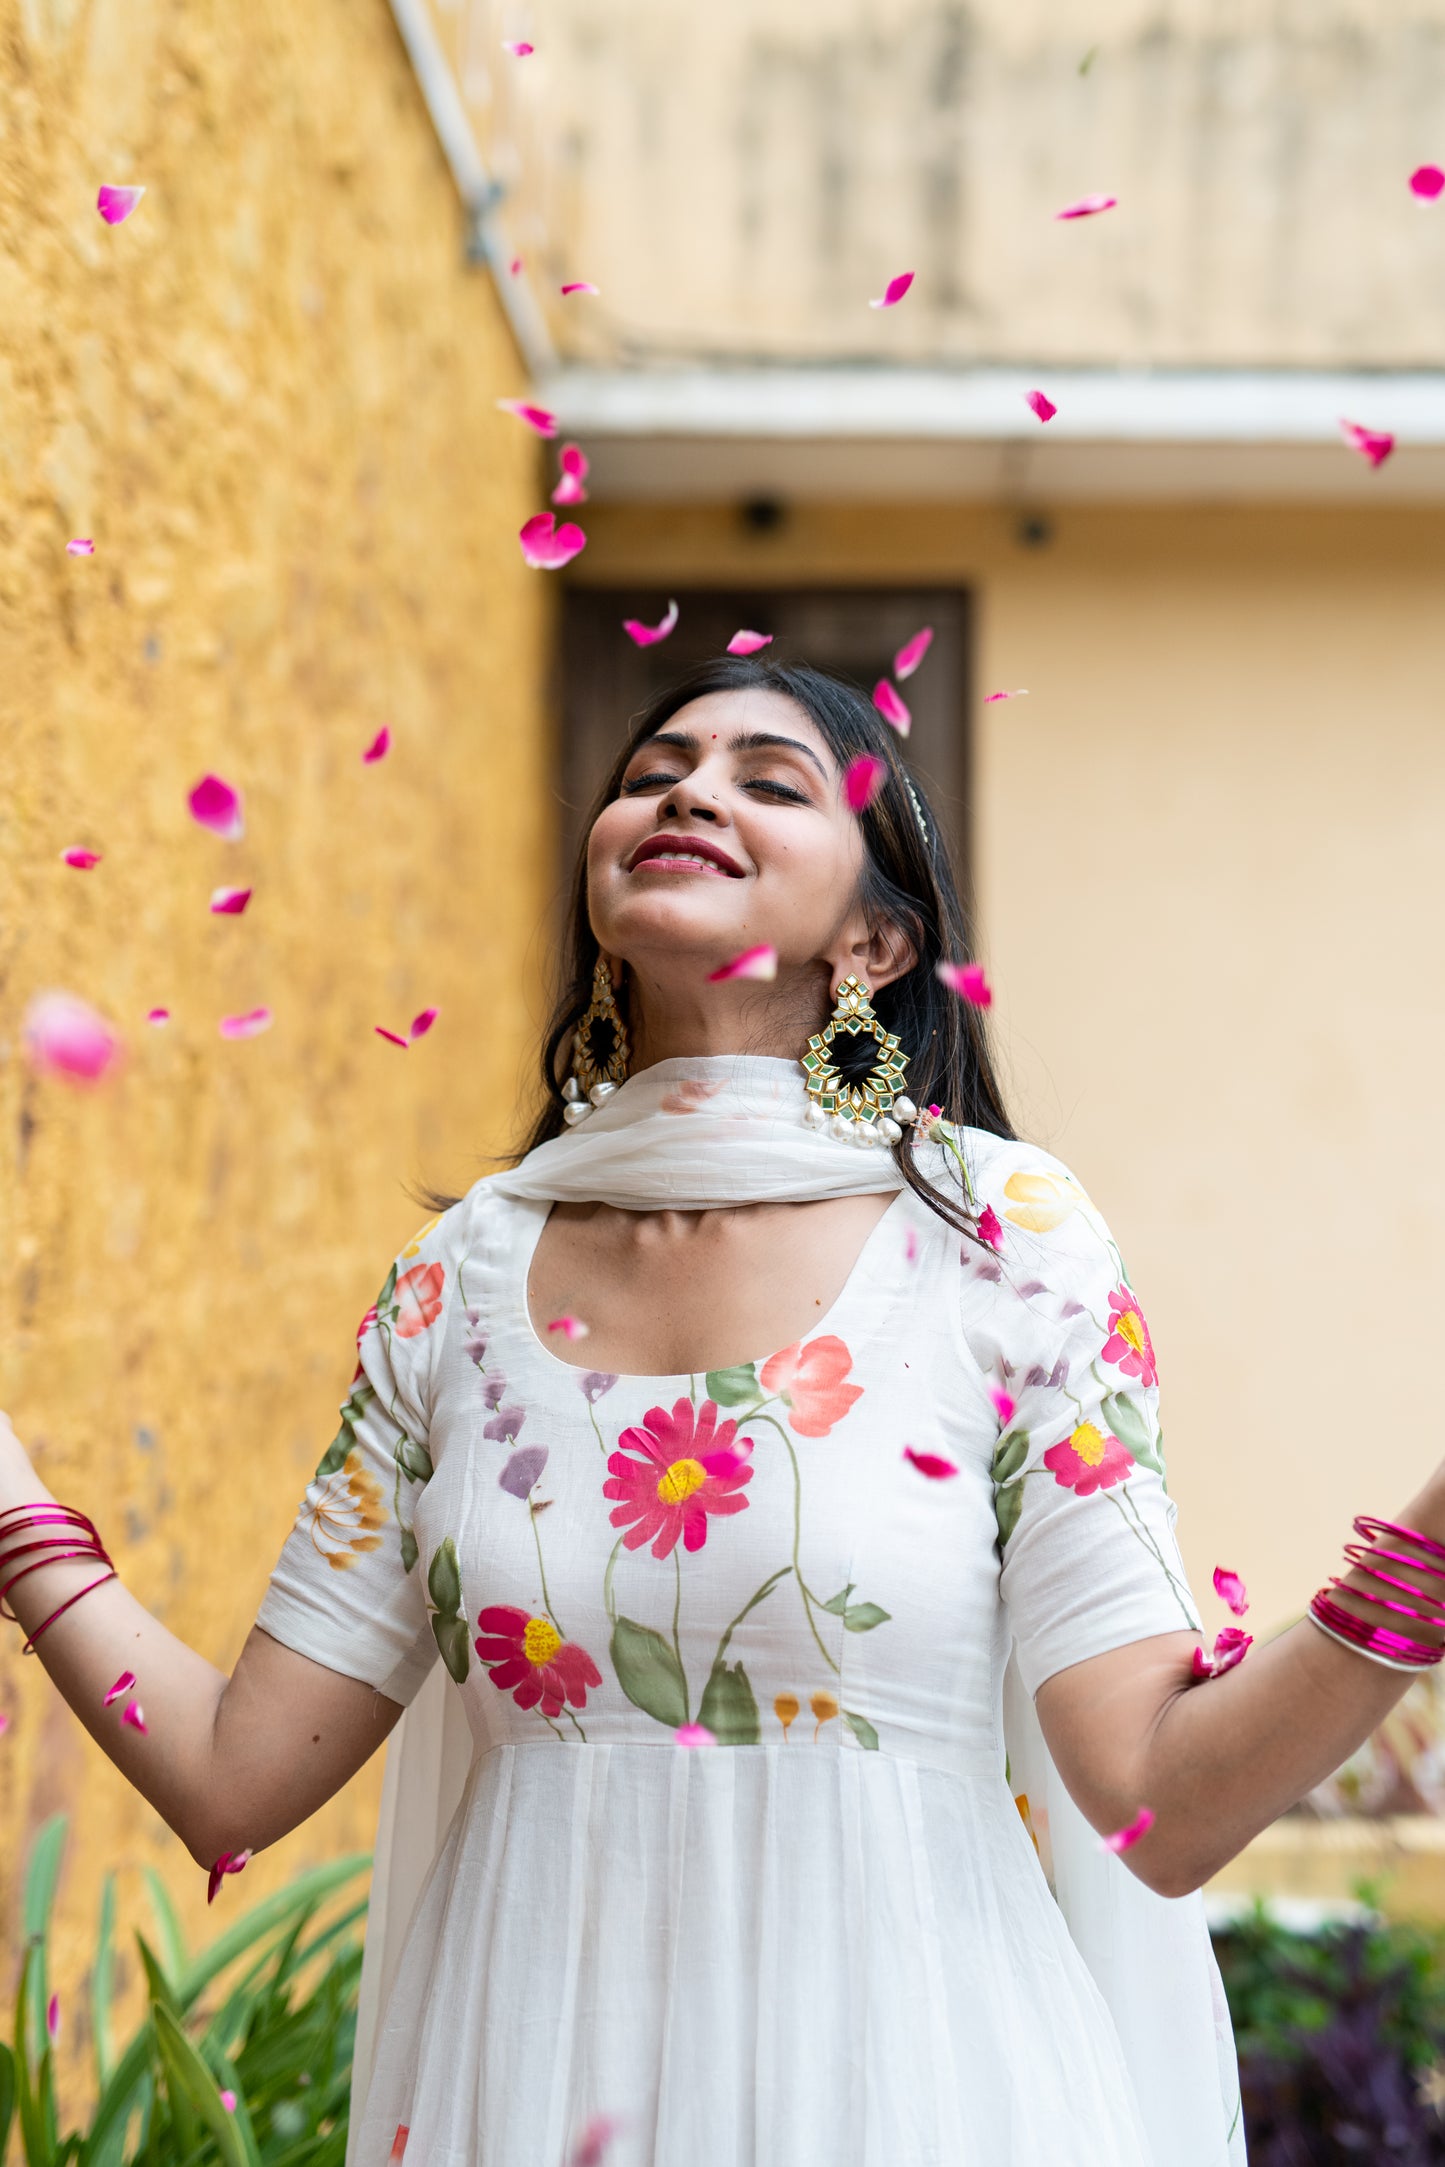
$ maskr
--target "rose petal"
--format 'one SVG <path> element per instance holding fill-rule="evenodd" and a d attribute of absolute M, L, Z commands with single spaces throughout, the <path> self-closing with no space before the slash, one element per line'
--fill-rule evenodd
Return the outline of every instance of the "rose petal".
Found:
<path fill-rule="evenodd" d="M 1012 1421 L 1016 1410 L 1017 1402 L 1011 1394 L 1001 1388 L 989 1386 L 989 1396 L 1002 1427 L 1007 1428 Z"/>
<path fill-rule="evenodd" d="M 894 673 L 898 679 L 905 680 L 913 674 L 921 664 L 933 641 L 934 633 L 932 627 L 924 627 L 900 648 L 894 658 Z"/>
<path fill-rule="evenodd" d="M 989 704 L 1027 695 L 1027 688 L 1018 688 L 1014 691 L 1002 690 L 993 692 L 983 697 L 983 704 Z"/>
<path fill-rule="evenodd" d="M 1116 207 L 1118 200 L 1115 196 L 1100 194 L 1091 194 L 1065 207 L 1054 214 L 1056 220 L 1069 221 L 1093 216 Z"/>
<path fill-rule="evenodd" d="M 69 846 L 61 852 L 62 862 L 75 869 L 89 870 L 102 861 L 102 853 L 90 850 L 82 846 Z"/>
<path fill-rule="evenodd" d="M 935 966 L 935 974 L 939 981 L 953 991 L 969 1005 L 980 1008 L 990 1007 L 993 997 L 982 966 L 976 963 L 956 964 L 944 961 Z"/>
<path fill-rule="evenodd" d="M 143 1734 L 148 1733 L 141 1706 L 138 1701 L 132 1700 L 127 1702 L 121 1717 L 121 1722 L 135 1728 Z"/>
<path fill-rule="evenodd" d="M 228 2112 L 234 2112 L 237 2104 L 237 2094 L 228 2087 L 220 2091 L 219 2096 L 224 2109 Z"/>
<path fill-rule="evenodd" d="M 87 538 L 75 538 L 68 541 L 66 545 L 66 553 L 72 557 L 93 556 L 95 552 L 95 545 L 93 539 Z"/>
<path fill-rule="evenodd" d="M 520 58 L 527 57 L 533 54 L 535 49 L 531 43 L 521 40 L 503 40 L 502 44 L 505 51 L 514 57 Z"/>
<path fill-rule="evenodd" d="M 638 620 L 623 620 L 623 629 L 638 647 L 647 647 L 658 643 L 670 636 L 679 619 L 679 607 L 676 600 L 670 600 L 667 610 L 656 626 L 650 626 Z"/>
<path fill-rule="evenodd" d="M 407 1038 L 392 1031 L 388 1027 L 374 1026 L 374 1033 L 391 1043 L 405 1050 L 409 1043 Z"/>
<path fill-rule="evenodd" d="M 154 1007 L 147 1011 L 145 1019 L 147 1024 L 158 1027 L 168 1024 L 170 1020 L 170 1011 L 163 1007 Z"/>
<path fill-rule="evenodd" d="M 58 2040 L 60 2028 L 60 2005 L 58 1993 L 53 1993 L 49 1998 L 46 2014 L 46 2030 L 52 2044 Z"/>
<path fill-rule="evenodd" d="M 364 751 L 361 757 L 366 764 L 373 764 L 383 759 L 390 748 L 391 736 L 389 726 L 383 726 Z"/>
<path fill-rule="evenodd" d="M 518 255 L 511 260 L 509 267 L 510 276 L 519 276 L 524 268 L 524 260 L 522 256 Z"/>
<path fill-rule="evenodd" d="M 1249 1608 L 1246 1585 L 1238 1574 L 1226 1568 L 1216 1567 L 1213 1573 L 1213 1583 L 1216 1594 L 1223 1600 L 1237 1618 L 1244 1616 Z"/>
<path fill-rule="evenodd" d="M 950 1478 L 958 1473 L 958 1467 L 949 1460 L 933 1454 L 915 1451 L 912 1447 L 903 1447 L 903 1455 L 921 1474 L 932 1480 Z"/>
<path fill-rule="evenodd" d="M 4 1735 L 8 1730 L 10 1726 L 11 1719 L 8 1713 L 0 1713 L 0 1735 Z"/>
<path fill-rule="evenodd" d="M 208 908 L 212 914 L 224 914 L 239 915 L 245 911 L 253 892 L 252 888 L 222 887 L 213 890 Z"/>
<path fill-rule="evenodd" d="M 562 1332 L 569 1341 L 574 1341 L 588 1335 L 590 1328 L 584 1321 L 570 1314 L 551 1320 L 546 1327 L 549 1332 Z"/>
<path fill-rule="evenodd" d="M 430 1007 L 421 1011 L 413 1018 L 409 1028 L 409 1040 L 414 1041 L 428 1034 L 440 1013 L 438 1007 Z"/>
<path fill-rule="evenodd" d="M 869 300 L 869 306 L 875 309 L 891 308 L 897 305 L 907 293 L 913 282 L 915 274 L 910 271 L 896 275 L 888 281 L 883 297 Z"/>
<path fill-rule="evenodd" d="M 238 840 L 244 831 L 244 811 L 241 793 L 223 779 L 213 774 L 207 774 L 193 787 L 187 799 L 192 818 L 225 840 Z"/>
<path fill-rule="evenodd" d="M 110 225 L 122 223 L 134 212 L 146 191 L 145 186 L 124 186 L 102 185 L 98 190 L 97 209 L 103 220 Z"/>
<path fill-rule="evenodd" d="M 545 1469 L 548 1458 L 548 1447 L 541 1445 L 533 1445 L 517 1449 L 511 1454 L 498 1476 L 499 1487 L 519 1499 L 526 1499 Z"/>
<path fill-rule="evenodd" d="M 707 976 L 710 983 L 738 979 L 769 981 L 776 979 L 778 958 L 776 948 L 766 944 L 761 944 L 744 951 Z"/>
<path fill-rule="evenodd" d="M 570 2167 L 603 2167 L 605 2152 L 613 2140 L 625 2128 L 621 2118 L 605 2114 L 600 2114 L 592 2117 L 586 2125 L 571 2155 Z"/>
<path fill-rule="evenodd" d="M 274 1019 L 271 1010 L 263 1006 L 249 1011 L 223 1017 L 218 1026 L 220 1034 L 225 1039 L 250 1039 L 269 1029 Z"/>
<path fill-rule="evenodd" d="M 589 471 L 589 460 L 576 444 L 566 444 L 560 451 L 561 478 L 550 496 L 554 504 L 582 503 L 587 500 L 587 491 L 583 486 Z"/>
<path fill-rule="evenodd" d="M 1445 171 L 1438 166 L 1427 164 L 1415 169 L 1409 177 L 1409 187 L 1417 199 L 1423 203 L 1434 203 L 1445 190 Z"/>
<path fill-rule="evenodd" d="M 576 281 L 563 284 L 560 288 L 560 293 L 564 296 L 580 293 L 595 295 L 600 294 L 600 288 L 591 282 L 583 281 Z"/>
<path fill-rule="evenodd" d="M 74 995 L 56 990 L 36 997 L 27 1008 L 21 1029 L 30 1063 L 41 1073 L 55 1074 L 86 1082 L 97 1082 L 123 1054 L 123 1040 L 96 1010 Z"/>
<path fill-rule="evenodd" d="M 1058 410 L 1056 406 L 1042 390 L 1034 389 L 1025 392 L 1023 396 L 1025 402 L 1041 423 L 1046 423 L 1054 417 Z"/>
<path fill-rule="evenodd" d="M 734 633 L 727 645 L 727 652 L 734 655 L 745 656 L 759 651 L 772 642 L 774 635 L 765 635 L 752 630 L 742 629 Z"/>
<path fill-rule="evenodd" d="M 519 538 L 524 560 L 531 568 L 550 570 L 559 569 L 579 554 L 586 545 L 586 536 L 580 528 L 571 524 L 558 525 L 554 513 L 541 513 L 528 520 L 520 531 Z"/>
<path fill-rule="evenodd" d="M 911 728 L 911 712 L 889 679 L 880 679 L 874 688 L 872 698 L 876 711 L 903 737 L 907 737 Z"/>
<path fill-rule="evenodd" d="M 845 801 L 850 811 L 859 815 L 875 800 L 887 774 L 887 763 L 880 758 L 864 754 L 859 756 L 850 763 L 843 776 L 843 790 Z"/>
<path fill-rule="evenodd" d="M 676 1728 L 673 1733 L 675 1743 L 682 1747 L 692 1749 L 716 1746 L 716 1737 L 710 1729 L 700 1723 L 690 1722 Z"/>
<path fill-rule="evenodd" d="M 115 1682 L 104 1697 L 102 1706 L 108 1706 L 123 1694 L 130 1691 L 137 1683 L 136 1675 L 128 1669 L 122 1671 Z"/>
<path fill-rule="evenodd" d="M 542 438 L 553 438 L 558 432 L 557 418 L 552 411 L 523 400 L 503 398 L 495 401 L 496 407 L 522 421 Z"/>
<path fill-rule="evenodd" d="M 1119 1854 L 1131 1848 L 1147 1834 L 1154 1824 L 1156 1816 L 1151 1808 L 1142 1807 L 1134 1819 L 1124 1828 L 1101 1838 L 1103 1849 Z"/>
<path fill-rule="evenodd" d="M 1395 446 L 1395 436 L 1388 432 L 1374 430 L 1341 418 L 1340 427 L 1347 443 L 1367 459 L 1372 468 L 1378 469 L 1391 454 Z"/>
<path fill-rule="evenodd" d="M 992 1248 L 997 1253 L 1001 1252 L 1003 1243 L 1003 1227 L 992 1205 L 986 1205 L 978 1220 L 976 1230 L 980 1240 Z"/>

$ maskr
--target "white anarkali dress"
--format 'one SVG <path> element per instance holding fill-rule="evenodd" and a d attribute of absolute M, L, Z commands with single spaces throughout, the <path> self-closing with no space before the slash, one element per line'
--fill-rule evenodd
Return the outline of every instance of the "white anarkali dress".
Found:
<path fill-rule="evenodd" d="M 582 1369 L 585 1341 L 543 1345 L 528 1316 L 528 1265 L 555 1195 L 722 1200 L 707 1170 L 757 1196 L 894 1186 L 890 1164 L 804 1130 L 801 1081 L 787 1063 L 746 1060 L 669 1062 L 632 1079 L 593 1121 L 476 1188 L 406 1248 L 366 1321 L 341 1432 L 311 1484 L 259 1615 L 269 1635 L 405 1704 L 429 1677 L 465 1711 L 471 1766 L 388 1982 L 365 2099 L 356 2096 L 350 2167 L 381 2167 L 403 2142 L 408 2167 L 562 2167 L 590 2142 L 609 2167 L 1221 2167 L 1244 2158 L 1231 2046 L 1198 1898 L 1165 1904 L 1105 1854 L 1063 1794 L 1031 1722 L 1030 1695 L 1057 1670 L 1143 1637 L 1196 1627 L 1161 1471 L 1153 1346 L 1109 1232 L 1067 1170 L 1035 1147 L 962 1132 L 987 1242 L 969 1243 L 902 1191 L 871 1234 L 837 1302 L 801 1340 L 710 1375 L 619 1376 Z M 716 1746 L 678 1745 L 688 1724 L 706 1726 Z"/>

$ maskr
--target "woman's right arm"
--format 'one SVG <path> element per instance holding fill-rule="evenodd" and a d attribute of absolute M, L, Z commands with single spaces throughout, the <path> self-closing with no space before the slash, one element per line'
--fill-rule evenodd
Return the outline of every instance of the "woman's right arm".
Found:
<path fill-rule="evenodd" d="M 254 1627 L 229 1679 L 156 1620 L 118 1580 L 109 1580 L 69 1608 L 42 1634 L 35 1653 L 63 1697 L 107 1755 L 161 1815 L 200 1866 L 207 1868 L 223 1853 L 264 1848 L 295 1828 L 337 1792 L 385 1740 L 403 1709 L 370 1685 L 316 1663 Z M 104 1568 L 87 1558 L 55 1561 L 27 1574 L 11 1591 L 9 1602 L 26 1636 Z M 53 1501 L 7 1419 L 0 1412 L 0 1509 Z M 147 1732 L 120 1721 L 125 1699 L 102 1705 L 119 1673 L 132 1670 Z"/>

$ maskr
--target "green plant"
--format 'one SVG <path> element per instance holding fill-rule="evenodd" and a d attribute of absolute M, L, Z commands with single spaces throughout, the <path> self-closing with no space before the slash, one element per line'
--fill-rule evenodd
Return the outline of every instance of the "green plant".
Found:
<path fill-rule="evenodd" d="M 154 1947 L 138 1931 L 135 1937 L 149 1992 L 147 2015 L 119 2054 L 113 2044 L 115 1890 L 108 1876 L 102 1897 L 90 1993 L 97 2097 L 87 2128 L 59 2132 L 53 2046 L 47 2023 L 49 1921 L 67 1828 L 62 1815 L 41 1828 L 29 1861 L 24 1892 L 24 1944 L 12 2044 L 0 2044 L 0 2163 L 15 2125 L 27 2167 L 342 2167 L 345 2152 L 364 1899 L 334 1916 L 318 1918 L 322 1905 L 368 1864 L 357 1855 L 315 1869 L 252 1908 L 195 1957 L 187 1952 L 178 1918 L 160 1876 L 146 1872 L 155 1922 Z"/>

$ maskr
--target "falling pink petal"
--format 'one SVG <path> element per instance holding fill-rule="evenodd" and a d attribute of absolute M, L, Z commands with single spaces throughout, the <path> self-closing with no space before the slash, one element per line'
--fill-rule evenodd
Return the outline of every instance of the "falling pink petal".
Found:
<path fill-rule="evenodd" d="M 535 47 L 531 43 L 521 40 L 503 40 L 503 48 L 509 55 L 519 58 L 528 57 L 534 53 Z"/>
<path fill-rule="evenodd" d="M 238 840 L 244 831 L 244 813 L 241 793 L 223 779 L 213 774 L 207 774 L 193 787 L 188 797 L 188 803 L 193 819 L 225 840 Z"/>
<path fill-rule="evenodd" d="M 126 1703 L 121 1716 L 121 1722 L 135 1728 L 143 1734 L 147 1734 L 147 1727 L 139 1701 L 131 1700 Z"/>
<path fill-rule="evenodd" d="M 690 1722 L 676 1728 L 673 1734 L 676 1743 L 685 1748 L 697 1748 L 712 1747 L 716 1745 L 715 1735 L 710 1729 L 700 1723 Z"/>
<path fill-rule="evenodd" d="M 905 1261 L 911 1265 L 916 1263 L 918 1255 L 918 1241 L 916 1231 L 911 1227 L 906 1230 L 904 1249 Z"/>
<path fill-rule="evenodd" d="M 942 1457 L 925 1452 L 919 1452 L 910 1447 L 904 1447 L 902 1456 L 926 1477 L 933 1480 L 953 1477 L 959 1472 L 956 1464 Z"/>
<path fill-rule="evenodd" d="M 213 1902 L 225 1876 L 240 1873 L 250 1861 L 252 1854 L 250 1848 L 236 1853 L 223 1852 L 209 1869 L 207 1902 Z"/>
<path fill-rule="evenodd" d="M 727 652 L 734 655 L 746 656 L 757 652 L 772 642 L 774 635 L 764 635 L 752 630 L 742 629 L 734 633 L 727 645 Z"/>
<path fill-rule="evenodd" d="M 934 633 L 932 627 L 924 627 L 900 648 L 894 658 L 894 673 L 898 679 L 905 680 L 916 671 L 924 659 L 933 641 Z"/>
<path fill-rule="evenodd" d="M 102 862 L 102 853 L 79 846 L 69 846 L 61 852 L 62 862 L 75 869 L 88 870 Z"/>
<path fill-rule="evenodd" d="M 1212 1653 L 1207 1654 L 1201 1646 L 1194 1649 L 1192 1660 L 1193 1673 L 1196 1679 L 1217 1677 L 1224 1674 L 1242 1662 L 1254 1637 L 1237 1627 L 1223 1628 L 1216 1637 Z"/>
<path fill-rule="evenodd" d="M 409 1042 L 407 1038 L 383 1026 L 373 1026 L 374 1033 L 391 1043 L 405 1050 L 408 1046 Z"/>
<path fill-rule="evenodd" d="M 991 1205 L 986 1205 L 978 1220 L 976 1230 L 980 1239 L 998 1253 L 1002 1251 L 1003 1239 L 1003 1229 L 996 1213 Z"/>
<path fill-rule="evenodd" d="M 1017 1402 L 1011 1394 L 1001 1388 L 990 1386 L 989 1396 L 1002 1427 L 1006 1429 L 1012 1421 L 1016 1410 Z"/>
<path fill-rule="evenodd" d="M 1134 1846 L 1147 1834 L 1154 1824 L 1156 1816 L 1149 1807 L 1143 1807 L 1126 1827 L 1104 1837 L 1100 1840 L 1104 1849 L 1119 1855 Z"/>
<path fill-rule="evenodd" d="M 590 1327 L 579 1318 L 569 1314 L 551 1320 L 546 1327 L 549 1332 L 561 1332 L 569 1342 L 587 1337 Z"/>
<path fill-rule="evenodd" d="M 102 1706 L 109 1706 L 115 1700 L 131 1690 L 137 1683 L 136 1675 L 129 1670 L 123 1670 L 104 1697 Z"/>
<path fill-rule="evenodd" d="M 552 411 L 522 400 L 503 398 L 494 402 L 498 408 L 522 421 L 542 438 L 553 438 L 558 432 L 557 418 Z"/>
<path fill-rule="evenodd" d="M 421 1011 L 413 1018 L 409 1028 L 409 1040 L 414 1042 L 427 1034 L 437 1019 L 440 1011 L 437 1007 L 430 1007 Z"/>
<path fill-rule="evenodd" d="M 887 723 L 897 731 L 900 736 L 907 737 L 911 728 L 911 712 L 889 679 L 880 679 L 874 688 L 872 697 L 875 708 Z"/>
<path fill-rule="evenodd" d="M 875 309 L 891 308 L 897 305 L 908 292 L 913 282 L 915 274 L 910 271 L 896 275 L 889 280 L 883 296 L 869 301 L 869 306 Z"/>
<path fill-rule="evenodd" d="M 263 1006 L 249 1011 L 223 1017 L 218 1026 L 220 1034 L 223 1038 L 236 1040 L 253 1038 L 271 1027 L 273 1016 L 271 1010 Z"/>
<path fill-rule="evenodd" d="M 391 736 L 389 726 L 383 726 L 364 751 L 361 757 L 365 764 L 373 764 L 384 758 L 390 748 Z"/>
<path fill-rule="evenodd" d="M 570 2167 L 603 2167 L 605 2153 L 624 2126 L 621 2118 L 601 2113 L 591 2118 L 584 2128 L 570 2156 Z"/>
<path fill-rule="evenodd" d="M 770 981 L 776 978 L 778 958 L 776 948 L 766 944 L 761 944 L 742 952 L 718 969 L 708 973 L 709 983 L 738 979 Z"/>
<path fill-rule="evenodd" d="M 510 275 L 514 277 L 520 275 L 524 268 L 524 258 L 519 255 L 512 258 L 509 267 Z"/>
<path fill-rule="evenodd" d="M 1115 196 L 1101 194 L 1090 194 L 1054 213 L 1056 220 L 1066 221 L 1080 219 L 1096 215 L 1116 207 L 1118 200 Z"/>
<path fill-rule="evenodd" d="M 1409 186 L 1416 199 L 1423 203 L 1434 203 L 1445 190 L 1445 170 L 1438 166 L 1427 164 L 1414 169 L 1409 179 Z"/>
<path fill-rule="evenodd" d="M 1378 469 L 1394 450 L 1396 439 L 1392 433 L 1373 430 L 1342 418 L 1339 425 L 1347 443 L 1367 459 L 1372 468 Z"/>
<path fill-rule="evenodd" d="M 1238 1574 L 1226 1568 L 1216 1567 L 1213 1573 L 1213 1583 L 1216 1594 L 1223 1600 L 1237 1618 L 1244 1616 L 1249 1608 L 1246 1585 Z"/>
<path fill-rule="evenodd" d="M 600 288 L 591 282 L 583 281 L 575 281 L 563 284 L 560 288 L 560 293 L 564 296 L 580 293 L 591 295 L 596 295 L 600 293 Z"/>
<path fill-rule="evenodd" d="M 935 975 L 939 981 L 953 991 L 968 1005 L 983 1009 L 991 1007 L 993 996 L 982 966 L 976 963 L 955 964 L 944 960 L 935 967 Z"/>
<path fill-rule="evenodd" d="M 87 1083 L 98 1081 L 122 1055 L 123 1041 L 99 1013 L 76 996 L 58 991 L 39 995 L 29 1004 L 21 1028 L 30 1063 L 41 1073 L 56 1074 Z"/>
<path fill-rule="evenodd" d="M 589 461 L 578 445 L 566 444 L 560 450 L 561 477 L 551 496 L 551 502 L 560 505 L 586 502 L 588 493 L 584 485 L 589 471 Z"/>
<path fill-rule="evenodd" d="M 46 2014 L 46 2026 L 49 2039 L 53 2043 L 58 2040 L 60 2028 L 60 2006 L 58 1994 L 52 1994 L 49 1999 Z"/>
<path fill-rule="evenodd" d="M 170 1022 L 170 1010 L 164 1007 L 154 1007 L 147 1011 L 145 1020 L 149 1026 L 162 1027 Z"/>
<path fill-rule="evenodd" d="M 519 537 L 524 561 L 532 568 L 547 570 L 559 569 L 579 554 L 586 545 L 586 536 L 580 528 L 571 524 L 558 525 L 554 513 L 541 513 L 527 521 L 520 531 Z"/>
<path fill-rule="evenodd" d="M 857 814 L 863 812 L 875 800 L 887 773 L 887 762 L 875 756 L 860 755 L 850 763 L 843 776 L 843 795 L 849 810 Z"/>
<path fill-rule="evenodd" d="M 679 619 L 679 607 L 676 600 L 670 600 L 667 610 L 656 626 L 650 626 L 638 620 L 631 619 L 623 621 L 623 629 L 638 647 L 647 647 L 657 644 L 670 636 Z"/>
<path fill-rule="evenodd" d="M 1027 688 L 1018 688 L 1014 690 L 1002 690 L 989 693 L 983 697 L 983 704 L 990 704 L 1018 697 L 1027 696 Z"/>
<path fill-rule="evenodd" d="M 211 914 L 239 915 L 245 911 L 253 892 L 252 888 L 224 887 L 213 890 L 209 904 Z"/>
<path fill-rule="evenodd" d="M 8 1730 L 10 1726 L 11 1719 L 8 1713 L 0 1713 L 0 1735 L 4 1735 Z"/>
<path fill-rule="evenodd" d="M 388 2159 L 388 2167 L 401 2167 L 409 2136 L 409 2125 L 399 2123 L 397 2127 Z"/>
<path fill-rule="evenodd" d="M 1025 392 L 1023 396 L 1026 404 L 1041 423 L 1046 423 L 1054 417 L 1058 410 L 1056 406 L 1042 390 L 1034 389 Z"/>
<path fill-rule="evenodd" d="M 93 539 L 87 538 L 75 538 L 68 541 L 66 545 L 66 553 L 72 557 L 93 556 L 95 552 L 95 545 Z"/>
<path fill-rule="evenodd" d="M 98 190 L 97 209 L 104 222 L 113 225 L 122 223 L 134 212 L 146 191 L 144 186 L 122 186 L 102 185 Z"/>
<path fill-rule="evenodd" d="M 219 2096 L 224 2109 L 229 2113 L 235 2111 L 237 2103 L 237 2095 L 233 2090 L 226 2088 L 221 2090 Z"/>

